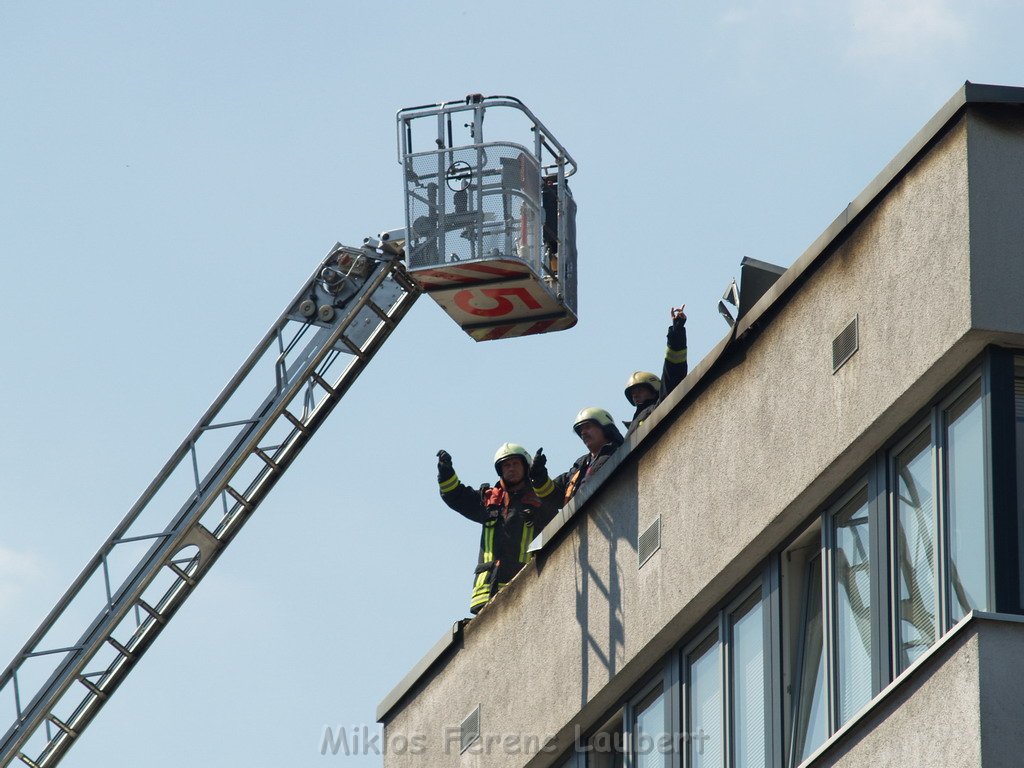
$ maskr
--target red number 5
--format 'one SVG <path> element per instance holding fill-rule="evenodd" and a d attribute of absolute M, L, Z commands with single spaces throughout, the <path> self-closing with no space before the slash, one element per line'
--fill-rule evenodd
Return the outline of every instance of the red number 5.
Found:
<path fill-rule="evenodd" d="M 527 309 L 540 309 L 542 305 L 523 287 L 511 287 L 507 288 L 495 288 L 465 289 L 455 294 L 453 298 L 457 307 L 470 314 L 483 317 L 499 317 L 511 313 L 514 309 L 513 303 L 507 296 L 517 297 Z M 480 294 L 493 302 L 491 306 L 482 307 L 474 305 L 475 292 Z"/>

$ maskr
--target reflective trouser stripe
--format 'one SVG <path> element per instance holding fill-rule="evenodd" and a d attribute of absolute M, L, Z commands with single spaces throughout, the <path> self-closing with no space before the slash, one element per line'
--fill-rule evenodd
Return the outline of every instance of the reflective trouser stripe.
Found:
<path fill-rule="evenodd" d="M 529 561 L 528 549 L 529 543 L 534 539 L 533 532 L 534 528 L 532 523 L 526 523 L 523 527 L 519 557 L 520 563 L 525 564 Z"/>
<path fill-rule="evenodd" d="M 492 573 L 491 571 L 483 571 L 477 575 L 471 595 L 471 608 L 487 602 L 490 597 L 491 588 L 489 583 Z M 493 558 L 494 531 L 496 524 L 493 520 L 484 524 L 483 558 L 481 562 L 491 562 Z"/>

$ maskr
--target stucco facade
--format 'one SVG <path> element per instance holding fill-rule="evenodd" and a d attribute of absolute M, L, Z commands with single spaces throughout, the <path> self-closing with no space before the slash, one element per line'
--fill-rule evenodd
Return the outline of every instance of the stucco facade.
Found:
<path fill-rule="evenodd" d="M 559 766 L 578 734 L 593 727 L 768 558 L 788 541 L 848 478 L 992 343 L 1024 348 L 1024 113 L 1003 102 L 1024 101 L 1019 89 L 965 90 L 957 95 L 754 307 L 620 452 L 599 486 L 572 504 L 541 538 L 535 560 L 474 619 L 437 648 L 421 669 L 382 703 L 378 713 L 388 743 L 398 734 L 424 736 L 425 750 L 388 753 L 385 766 Z M 1024 651 L 1024 626 L 972 618 L 916 668 L 893 681 L 867 712 L 831 738 L 810 765 L 1011 765 L 1006 756 L 1024 744 L 1005 712 L 1021 709 L 1021 680 L 1009 684 L 999 665 Z M 856 317 L 859 349 L 833 374 L 832 341 Z M 638 536 L 661 517 L 661 547 L 639 567 Z M 457 728 L 479 705 L 481 741 L 461 753 Z"/>

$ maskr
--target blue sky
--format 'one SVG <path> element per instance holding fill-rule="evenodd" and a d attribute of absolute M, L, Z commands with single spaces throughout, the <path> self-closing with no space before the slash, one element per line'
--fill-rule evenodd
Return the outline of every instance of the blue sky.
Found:
<path fill-rule="evenodd" d="M 394 112 L 403 107 L 460 98 L 469 92 L 518 95 L 577 158 L 580 323 L 572 332 L 475 345 L 427 299 L 420 301 L 274 492 L 65 760 L 67 766 L 217 765 L 373 766 L 379 756 L 320 756 L 323 726 L 373 726 L 375 705 L 466 608 L 479 530 L 439 502 L 433 454 L 446 447 L 467 483 L 490 481 L 493 450 L 507 440 L 545 449 L 553 470 L 565 469 L 583 449 L 570 427 L 577 410 L 595 404 L 627 418 L 622 383 L 636 368 L 659 369 L 670 306 L 686 303 L 692 365 L 728 331 L 714 307 L 745 255 L 788 267 L 966 80 L 1024 86 L 1019 39 L 1024 7 L 1002 0 L 815 3 L 805 0 L 721 3 L 331 3 L 110 2 L 91 4 L 0 0 L 0 317 L 7 334 L 0 399 L 6 406 L 0 463 L 0 664 L 6 666 L 332 245 L 402 225 L 402 184 L 395 152 Z"/>

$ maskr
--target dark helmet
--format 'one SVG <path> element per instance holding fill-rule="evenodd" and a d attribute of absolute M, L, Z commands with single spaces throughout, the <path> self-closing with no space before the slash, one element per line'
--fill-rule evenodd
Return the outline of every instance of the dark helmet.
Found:
<path fill-rule="evenodd" d="M 636 371 L 628 379 L 624 390 L 624 394 L 630 405 L 634 404 L 631 396 L 631 392 L 635 387 L 642 386 L 649 386 L 653 391 L 656 398 L 661 388 L 661 381 L 655 374 L 644 371 Z"/>

